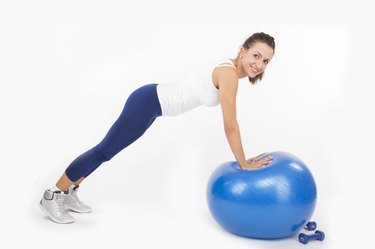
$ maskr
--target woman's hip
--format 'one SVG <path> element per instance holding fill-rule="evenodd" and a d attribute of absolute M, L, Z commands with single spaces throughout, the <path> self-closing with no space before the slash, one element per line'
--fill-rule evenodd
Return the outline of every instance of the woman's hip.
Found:
<path fill-rule="evenodd" d="M 125 109 L 130 112 L 134 115 L 146 115 L 151 116 L 155 118 L 162 115 L 161 108 L 157 93 L 157 83 L 149 83 L 151 84 L 146 84 L 138 88 L 131 93 L 127 100 L 125 104 Z"/>

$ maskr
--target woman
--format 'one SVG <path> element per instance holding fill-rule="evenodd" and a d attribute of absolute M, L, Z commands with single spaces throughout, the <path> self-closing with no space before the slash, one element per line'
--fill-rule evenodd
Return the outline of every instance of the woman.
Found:
<path fill-rule="evenodd" d="M 40 203 L 41 209 L 54 221 L 58 223 L 70 223 L 75 220 L 67 211 L 71 210 L 77 212 L 91 212 L 91 208 L 80 201 L 77 196 L 78 187 L 82 181 L 104 162 L 109 160 L 116 154 L 139 138 L 159 116 L 176 116 L 201 105 L 212 106 L 221 105 L 225 133 L 231 149 L 240 167 L 245 170 L 260 167 L 267 164 L 272 160 L 271 156 L 263 158 L 259 156 L 246 160 L 241 141 L 239 128 L 236 118 L 236 96 L 239 79 L 248 77 L 252 85 L 263 78 L 264 72 L 274 53 L 275 47 L 274 38 L 266 33 L 255 33 L 247 39 L 241 47 L 236 58 L 217 61 L 200 72 L 187 78 L 182 82 L 170 84 L 148 84 L 141 87 L 132 92 L 125 104 L 123 111 L 101 142 L 75 159 L 67 168 L 54 187 L 45 191 Z"/>

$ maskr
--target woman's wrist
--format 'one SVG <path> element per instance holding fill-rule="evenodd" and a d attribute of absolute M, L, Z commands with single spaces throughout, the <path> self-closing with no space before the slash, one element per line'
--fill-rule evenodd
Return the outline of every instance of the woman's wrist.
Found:
<path fill-rule="evenodd" d="M 248 164 L 248 163 L 245 159 L 244 161 L 238 162 L 237 163 L 239 164 L 242 169 L 247 168 Z"/>

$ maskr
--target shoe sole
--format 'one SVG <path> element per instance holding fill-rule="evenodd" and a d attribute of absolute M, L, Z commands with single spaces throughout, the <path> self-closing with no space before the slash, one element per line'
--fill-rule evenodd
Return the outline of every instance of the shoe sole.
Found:
<path fill-rule="evenodd" d="M 72 223 L 76 220 L 66 222 L 62 222 L 56 219 L 51 215 L 49 213 L 43 206 L 41 203 L 42 202 L 39 202 L 39 206 L 44 213 L 53 221 L 56 223 L 63 224 L 67 224 Z"/>
<path fill-rule="evenodd" d="M 66 205 L 65 206 L 67 209 L 77 213 L 91 213 L 92 211 L 93 210 L 86 211 L 78 210 L 70 207 Z"/>

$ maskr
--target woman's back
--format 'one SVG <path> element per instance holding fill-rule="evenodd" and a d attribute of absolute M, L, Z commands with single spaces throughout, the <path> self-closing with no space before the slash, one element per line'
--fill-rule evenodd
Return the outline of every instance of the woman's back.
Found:
<path fill-rule="evenodd" d="M 209 106 L 215 106 L 219 104 L 219 93 L 218 88 L 216 88 L 212 77 L 212 73 L 215 68 L 219 66 L 226 66 L 235 67 L 229 58 L 222 58 L 209 62 L 203 66 L 196 72 L 177 82 L 172 83 L 158 84 L 157 91 L 162 111 L 163 116 L 175 116 L 202 105 Z"/>

